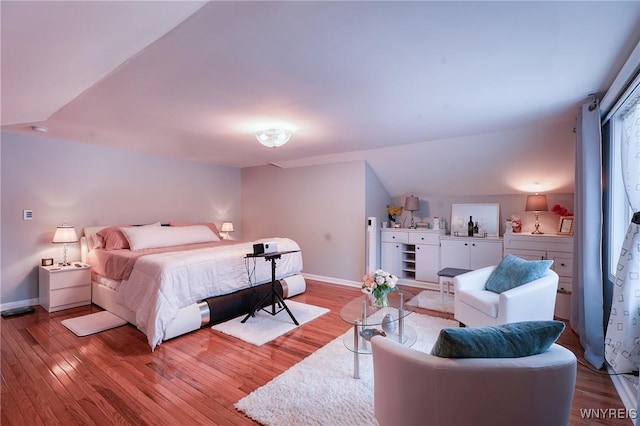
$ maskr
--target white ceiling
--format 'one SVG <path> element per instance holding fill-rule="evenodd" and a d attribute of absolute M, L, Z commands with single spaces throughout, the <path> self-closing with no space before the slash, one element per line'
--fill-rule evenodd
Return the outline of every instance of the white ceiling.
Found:
<path fill-rule="evenodd" d="M 481 2 L 125 2 L 43 2 L 1 1 L 1 123 L 4 131 L 29 132 L 32 125 L 46 125 L 48 137 L 143 151 L 237 167 L 274 163 L 283 167 L 359 158 L 368 160 L 391 195 L 419 191 L 454 167 L 463 181 L 473 179 L 476 192 L 505 193 L 524 190 L 520 184 L 494 182 L 490 171 L 480 179 L 471 172 L 486 162 L 503 161 L 525 183 L 561 174 L 545 187 L 550 191 L 573 191 L 573 168 L 561 167 L 573 158 L 571 126 L 579 105 L 589 93 L 604 92 L 640 38 L 640 2 Z M 295 131 L 290 143 L 273 150 L 259 145 L 252 134 L 256 129 L 282 123 Z M 454 184 L 448 193 L 469 193 L 468 184 Z M 402 164 L 410 164 L 423 173 L 406 177 Z M 557 161 L 547 161 L 549 150 L 557 152 Z"/>

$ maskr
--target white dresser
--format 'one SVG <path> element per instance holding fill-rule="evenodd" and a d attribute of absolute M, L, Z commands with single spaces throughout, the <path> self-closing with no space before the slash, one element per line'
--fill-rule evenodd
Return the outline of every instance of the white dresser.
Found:
<path fill-rule="evenodd" d="M 401 282 L 419 287 L 427 288 L 438 287 L 427 283 L 438 283 L 437 273 L 440 268 L 440 236 L 445 234 L 445 230 L 411 229 L 399 229 L 389 228 L 381 230 L 381 269 L 391 273 L 399 277 Z"/>
<path fill-rule="evenodd" d="M 529 260 L 552 259 L 554 262 L 551 268 L 559 275 L 558 294 L 556 300 L 556 308 L 555 315 L 560 318 L 569 320 L 571 308 L 570 304 L 573 278 L 573 236 L 562 236 L 551 234 L 541 234 L 508 233 L 504 235 L 504 255 L 511 254 Z"/>
<path fill-rule="evenodd" d="M 483 238 L 477 237 L 443 236 L 441 239 L 441 257 L 440 268 L 451 268 L 468 269 L 473 270 L 488 266 L 497 265 L 503 259 L 503 242 L 501 238 L 497 237 L 487 237 Z"/>

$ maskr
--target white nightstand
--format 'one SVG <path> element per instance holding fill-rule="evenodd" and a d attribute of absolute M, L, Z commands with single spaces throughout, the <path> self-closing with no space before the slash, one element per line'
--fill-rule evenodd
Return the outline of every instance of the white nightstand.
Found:
<path fill-rule="evenodd" d="M 89 266 L 83 264 L 79 267 L 75 266 L 76 262 L 72 262 L 71 266 L 39 266 L 39 304 L 49 312 L 53 312 L 74 307 L 91 304 L 91 275 Z"/>

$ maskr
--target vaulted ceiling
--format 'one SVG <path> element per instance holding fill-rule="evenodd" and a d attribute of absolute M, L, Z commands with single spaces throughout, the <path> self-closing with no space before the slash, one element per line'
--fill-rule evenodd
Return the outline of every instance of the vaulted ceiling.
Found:
<path fill-rule="evenodd" d="M 573 191 L 572 130 L 578 107 L 588 94 L 604 92 L 640 38 L 640 2 L 482 2 L 233 2 L 154 1 L 150 2 L 45 2 L 1 1 L 1 84 L 2 130 L 28 133 L 35 124 L 49 129 L 40 136 L 149 152 L 236 167 L 245 167 L 271 163 L 284 167 L 352 159 L 367 159 L 391 194 L 416 192 L 455 169 L 457 178 L 476 180 L 477 192 L 506 193 L 525 189 L 505 176 L 527 183 L 552 178 L 548 191 Z M 261 127 L 285 126 L 295 131 L 290 143 L 276 149 L 262 147 L 252 134 Z M 473 170 L 494 161 L 507 167 L 494 180 L 492 168 L 482 171 L 486 185 L 474 178 Z M 448 193 L 464 193 L 469 188 L 452 182 Z"/>

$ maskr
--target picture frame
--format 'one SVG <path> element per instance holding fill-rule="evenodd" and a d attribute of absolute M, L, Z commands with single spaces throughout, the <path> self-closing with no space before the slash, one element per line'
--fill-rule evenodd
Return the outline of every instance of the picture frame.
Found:
<path fill-rule="evenodd" d="M 560 235 L 573 236 L 574 220 L 574 216 L 561 216 L 559 220 L 558 230 L 557 234 Z"/>

